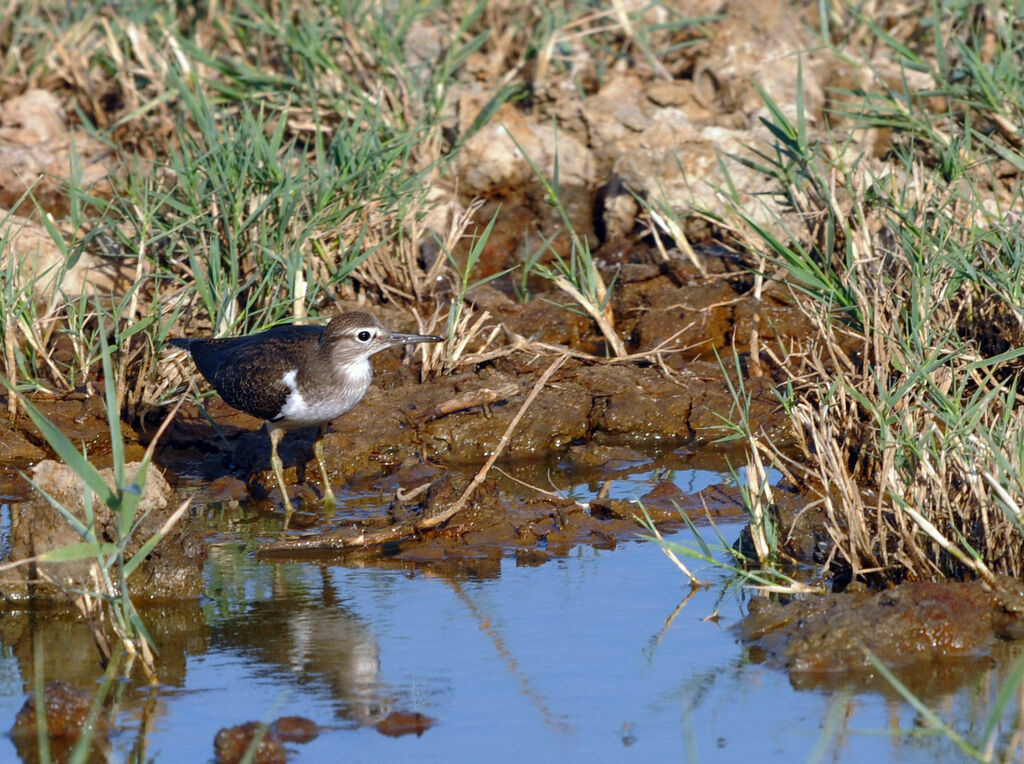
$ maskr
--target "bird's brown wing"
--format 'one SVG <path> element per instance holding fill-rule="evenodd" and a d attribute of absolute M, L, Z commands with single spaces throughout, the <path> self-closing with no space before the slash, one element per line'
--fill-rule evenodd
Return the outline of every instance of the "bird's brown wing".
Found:
<path fill-rule="evenodd" d="M 269 421 L 278 416 L 290 392 L 287 386 L 281 381 L 284 374 L 298 366 L 300 358 L 318 343 L 324 328 L 317 326 L 283 326 L 245 337 L 216 339 L 193 339 L 188 347 L 198 369 L 228 404 L 249 414 Z"/>

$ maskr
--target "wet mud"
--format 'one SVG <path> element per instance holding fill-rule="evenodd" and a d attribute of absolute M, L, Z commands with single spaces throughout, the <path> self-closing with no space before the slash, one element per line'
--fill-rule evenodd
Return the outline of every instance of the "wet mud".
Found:
<path fill-rule="evenodd" d="M 753 598 L 748 615 L 737 628 L 753 660 L 786 669 L 794 685 L 807 688 L 848 684 L 887 687 L 877 675 L 870 655 L 897 674 L 916 694 L 932 696 L 947 692 L 1006 649 L 1006 643 L 1024 638 L 1024 586 L 1015 580 L 1000 576 L 995 587 L 978 580 L 965 583 L 906 582 L 887 591 L 850 591 L 829 596 L 795 599 L 785 604 L 766 598 Z"/>
<path fill-rule="evenodd" d="M 343 500 L 337 512 L 325 513 L 310 463 L 314 431 L 288 433 L 279 449 L 299 508 L 286 535 L 262 423 L 228 407 L 215 394 L 185 405 L 159 444 L 143 497 L 143 519 L 127 552 L 132 555 L 188 497 L 193 508 L 128 581 L 159 652 L 161 682 L 184 687 L 186 656 L 202 655 L 211 639 L 199 602 L 207 554 L 256 554 L 265 559 L 422 570 L 454 577 L 499 575 L 503 559 L 538 566 L 583 544 L 609 549 L 638 534 L 641 511 L 662 527 L 744 516 L 739 489 L 724 483 L 688 493 L 669 478 L 657 479 L 636 502 L 611 497 L 605 487 L 637 473 L 742 464 L 742 453 L 711 446 L 735 407 L 729 376 L 743 376 L 751 423 L 785 449 L 789 435 L 768 376 L 751 373 L 750 338 L 756 332 L 763 347 L 805 338 L 811 328 L 784 284 L 768 281 L 757 297 L 747 267 L 734 257 L 711 217 L 724 214 L 720 155 L 755 156 L 749 146 L 771 146 L 755 81 L 785 109 L 799 88 L 809 111 L 819 114 L 843 64 L 824 61 L 802 8 L 776 2 L 692 8 L 691 16 L 713 19 L 714 33 L 681 46 L 668 77 L 617 68 L 586 87 L 537 87 L 528 112 L 506 103 L 491 124 L 467 140 L 455 169 L 464 199 L 487 198 L 478 220 L 502 210 L 472 279 L 484 278 L 530 259 L 531 240 L 550 240 L 553 251 L 568 252 L 567 235 L 522 155 L 529 154 L 549 177 L 558 159 L 562 198 L 573 227 L 589 240 L 606 285 L 614 283 L 611 305 L 616 329 L 632 358 L 609 363 L 607 344 L 589 318 L 565 307 L 570 300 L 536 277 L 526 282 L 534 298 L 521 303 L 507 280 L 471 291 L 468 308 L 487 316 L 482 334 L 498 329 L 493 354 L 448 376 L 426 373 L 395 350 L 374 358 L 375 383 L 360 405 L 333 423 L 323 443 L 333 486 Z M 784 669 L 801 688 L 872 680 L 865 647 L 924 690 L 962 681 L 960 669 L 989 661 L 1022 632 L 1019 586 L 1007 580 L 996 590 L 982 584 L 910 582 L 883 592 L 852 592 L 780 602 L 756 596 L 739 631 L 753 658 Z M 434 722 L 377 690 L 375 643 L 362 622 L 332 595 L 302 610 L 267 600 L 253 603 L 261 628 L 233 636 L 238 648 L 269 664 L 327 684 L 342 702 L 337 722 L 394 736 L 425 733 Z M 33 90 L 7 101 L 0 141 L 0 213 L 18 224 L 7 263 L 32 278 L 64 260 L 26 202 L 24 178 L 40 179 L 35 201 L 58 218 L 68 211 L 62 184 L 72 143 L 95 194 L 105 195 L 111 173 L 105 146 L 70 128 L 64 107 L 51 93 Z M 92 639 L 73 613 L 55 601 L 91 576 L 86 562 L 32 563 L 0 572 L 0 640 L 15 652 L 27 688 L 34 660 L 80 687 L 91 686 L 97 671 Z M 0 501 L 10 504 L 10 530 L 1 547 L 3 562 L 24 560 L 80 540 L 61 515 L 21 477 L 21 470 L 84 520 L 82 482 L 58 464 L 37 428 L 23 416 L 0 420 Z M 34 402 L 100 468 L 110 467 L 109 428 L 97 379 L 93 391 Z M 217 761 L 238 761 L 255 734 L 264 734 L 256 761 L 285 761 L 285 743 L 299 744 L 318 730 L 306 720 L 282 717 L 265 729 L 254 722 L 223 730 L 214 743 Z M 88 253 L 59 285 L 67 293 L 123 294 L 132 282 L 123 258 Z M 782 549 L 799 562 L 820 563 L 829 555 L 829 540 L 795 494 L 779 499 L 793 505 Z M 459 511 L 435 528 L 423 524 L 455 506 L 522 407 L 539 375 L 563 352 L 570 356 L 524 412 L 501 458 Z M 649 235 L 633 192 L 682 212 L 681 223 L 687 238 L 703 243 L 693 257 Z M 87 700 L 70 685 L 49 683 L 45 703 L 52 741 L 79 725 Z M 140 459 L 164 411 L 122 426 L 130 461 Z M 765 179 L 747 166 L 733 165 L 729 182 L 741 200 L 765 199 Z M 491 98 L 474 84 L 456 89 L 460 128 L 469 126 Z M 34 705 L 29 701 L 12 734 L 23 760 L 35 760 Z M 225 549 L 224 532 L 245 526 L 261 539 L 259 549 Z M 753 216 L 770 230 L 790 219 L 791 211 L 758 204 Z M 113 539 L 111 511 L 93 501 L 98 538 Z M 405 329 L 406 315 L 374 307 L 392 328 Z M 195 373 L 181 358 L 168 364 L 182 381 Z M 889 149 L 882 140 L 864 159 L 871 163 Z M 583 485 L 593 498 L 576 499 L 569 487 Z M 205 594 L 221 598 L 218 581 Z"/>
<path fill-rule="evenodd" d="M 72 751 L 86 722 L 92 702 L 92 694 L 62 679 L 49 680 L 43 688 L 43 698 L 42 705 L 49 742 L 49 753 L 52 761 L 70 761 Z M 41 761 L 42 757 L 39 748 L 39 733 L 35 694 L 31 694 L 18 713 L 9 734 L 22 761 Z M 88 761 L 100 761 L 104 759 L 105 749 L 109 749 L 107 725 L 101 717 L 97 722 Z"/>
<path fill-rule="evenodd" d="M 268 724 L 257 722 L 249 722 L 220 730 L 214 740 L 215 761 L 219 764 L 237 764 L 243 760 L 247 760 L 257 764 L 283 764 L 287 759 L 287 750 L 284 743 L 306 743 L 316 738 L 319 733 L 317 725 L 312 720 L 293 716 L 279 718 Z M 248 754 L 249 749 L 257 737 L 259 740 L 252 754 Z"/>

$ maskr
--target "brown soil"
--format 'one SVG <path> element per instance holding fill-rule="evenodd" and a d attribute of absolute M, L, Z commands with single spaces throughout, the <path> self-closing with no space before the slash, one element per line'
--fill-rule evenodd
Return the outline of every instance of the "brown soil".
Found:
<path fill-rule="evenodd" d="M 62 679 L 47 681 L 43 689 L 46 728 L 49 738 L 49 750 L 52 761 L 68 761 L 87 718 L 92 701 L 92 695 Z M 17 715 L 10 735 L 22 761 L 36 761 L 41 760 L 38 744 L 37 715 L 34 695 L 30 695 Z M 105 720 L 101 716 L 97 723 L 91 748 L 92 760 L 101 760 L 103 751 L 109 744 L 106 739 L 107 731 Z"/>
<path fill-rule="evenodd" d="M 1001 640 L 1016 640 L 1024 636 L 1024 587 L 1017 581 L 1002 577 L 996 590 L 979 581 L 964 583 L 907 582 L 891 590 L 879 592 L 861 591 L 794 600 L 785 605 L 760 597 L 751 601 L 749 615 L 738 628 L 744 640 L 750 643 L 752 658 L 788 669 L 794 685 L 806 687 L 872 681 L 874 668 L 866 650 L 902 677 L 917 692 L 939 693 L 949 684 L 956 685 L 964 667 L 991 660 Z"/>

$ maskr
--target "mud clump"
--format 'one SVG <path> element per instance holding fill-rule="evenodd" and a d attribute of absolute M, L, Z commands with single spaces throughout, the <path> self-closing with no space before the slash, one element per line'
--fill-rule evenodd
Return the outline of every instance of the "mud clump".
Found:
<path fill-rule="evenodd" d="M 202 567 L 206 557 L 206 545 L 201 535 L 175 528 L 159 542 L 144 562 L 128 579 L 130 594 L 134 597 L 151 600 L 193 598 L 199 595 L 203 587 Z M 37 557 L 50 551 L 81 543 L 83 539 L 45 497 L 34 493 L 28 501 L 11 506 L 10 550 L 4 561 L 14 561 Z M 67 562 L 31 562 L 0 573 L 0 598 L 19 601 L 28 597 L 62 598 L 66 589 L 75 588 L 94 589 L 90 559 Z M 150 467 L 136 513 L 136 528 L 126 548 L 126 560 L 138 552 L 146 541 L 159 531 L 176 509 L 167 502 L 173 491 L 158 470 Z M 31 471 L 36 485 L 75 516 L 82 524 L 88 524 L 84 503 L 85 487 L 81 478 L 68 466 L 46 459 Z M 93 524 L 98 541 L 114 542 L 118 517 L 104 503 L 94 498 L 92 504 Z M 113 470 L 105 469 L 99 472 L 107 484 L 114 486 Z M 129 476 L 140 467 L 138 463 L 125 465 Z"/>
<path fill-rule="evenodd" d="M 418 712 L 412 712 L 394 711 L 376 725 L 376 729 L 383 735 L 391 737 L 399 737 L 410 734 L 415 734 L 418 738 L 434 724 L 434 719 Z"/>
<path fill-rule="evenodd" d="M 69 761 L 71 752 L 86 722 L 93 697 L 88 693 L 63 680 L 49 680 L 43 689 L 46 732 L 49 739 L 50 755 L 54 761 Z M 22 761 L 40 761 L 40 753 L 38 749 L 38 721 L 35 694 L 29 696 L 18 713 L 10 735 Z M 97 720 L 98 727 L 93 732 L 92 752 L 99 761 L 107 733 L 102 717 Z"/>
<path fill-rule="evenodd" d="M 76 737 L 84 725 L 92 700 L 90 694 L 62 680 L 52 680 L 47 682 L 44 688 L 44 703 L 47 734 L 54 738 Z M 37 719 L 34 693 L 27 700 L 17 715 L 12 735 L 35 735 L 37 730 Z"/>
<path fill-rule="evenodd" d="M 11 427 L 5 418 L 0 421 L 0 498 L 7 500 L 22 498 L 27 495 L 27 485 L 17 472 L 44 458 L 44 452 L 30 441 L 23 433 Z"/>
<path fill-rule="evenodd" d="M 1001 640 L 1024 638 L 1024 589 L 1018 581 L 1000 577 L 998 591 L 983 582 L 908 582 L 887 591 L 842 593 L 824 597 L 799 599 L 783 604 L 759 597 L 751 602 L 748 617 L 738 626 L 743 639 L 753 646 L 752 657 L 787 669 L 795 684 L 812 686 L 859 678 L 875 670 L 867 650 L 892 670 L 932 669 L 938 662 L 965 661 L 988 657 Z"/>
<path fill-rule="evenodd" d="M 306 743 L 315 739 L 319 734 L 319 726 L 311 720 L 300 716 L 279 717 L 271 726 L 274 732 L 283 740 L 287 742 Z"/>
<path fill-rule="evenodd" d="M 258 722 L 248 722 L 244 724 L 222 729 L 217 733 L 214 741 L 215 761 L 219 764 L 237 764 L 242 761 L 256 737 L 263 733 L 250 760 L 255 764 L 283 764 L 288 760 L 283 740 L 271 729 Z"/>
<path fill-rule="evenodd" d="M 303 717 L 291 716 L 279 718 L 267 726 L 257 722 L 249 722 L 220 730 L 214 740 L 215 759 L 218 764 L 235 764 L 243 760 L 255 738 L 262 735 L 251 760 L 255 764 L 284 764 L 287 760 L 287 752 L 284 746 L 284 742 L 303 743 L 309 742 L 318 736 L 319 728 L 316 723 Z"/>

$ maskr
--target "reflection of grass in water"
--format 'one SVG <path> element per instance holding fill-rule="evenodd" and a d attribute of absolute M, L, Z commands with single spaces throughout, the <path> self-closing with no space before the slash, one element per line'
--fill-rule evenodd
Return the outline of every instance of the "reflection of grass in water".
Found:
<path fill-rule="evenodd" d="M 984 718 L 984 725 L 980 738 L 972 741 L 962 735 L 949 723 L 945 721 L 901 682 L 896 675 L 869 650 L 863 647 L 865 653 L 877 671 L 917 713 L 923 725 L 934 730 L 955 745 L 966 755 L 978 762 L 1008 761 L 1008 757 L 996 754 L 1000 726 L 1014 701 L 1018 703 L 1024 675 L 1024 655 L 1018 658 L 1000 686 L 999 692 Z M 1010 737 L 1010 745 L 1006 753 L 1010 754 L 1020 745 L 1021 723 L 1019 714 L 1015 714 L 1014 733 Z M 901 731 L 905 735 L 913 734 L 917 731 Z"/>

